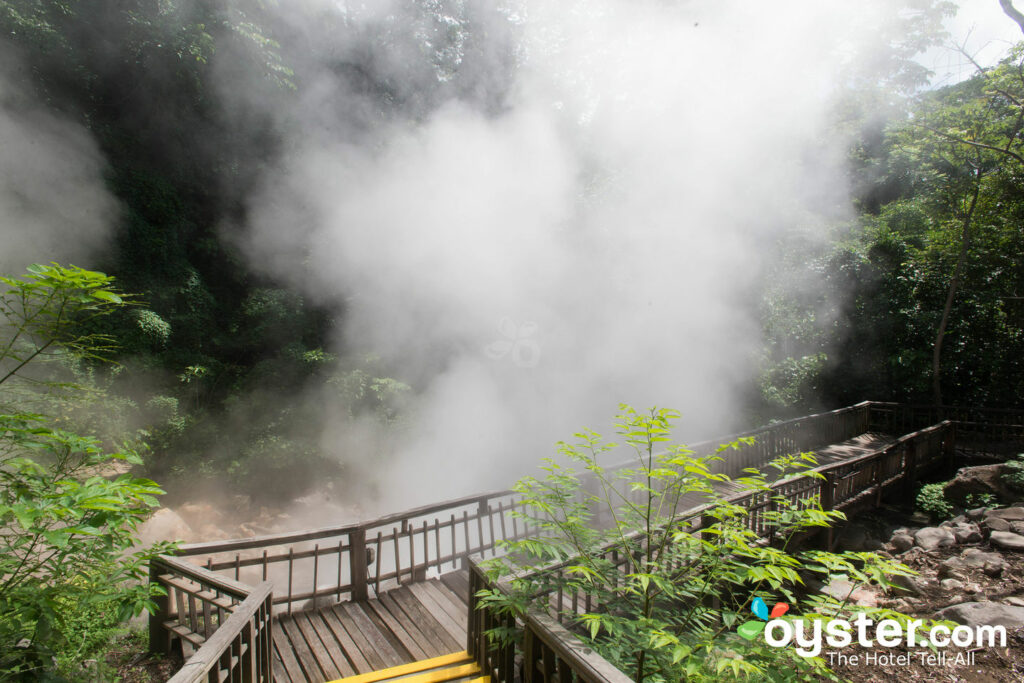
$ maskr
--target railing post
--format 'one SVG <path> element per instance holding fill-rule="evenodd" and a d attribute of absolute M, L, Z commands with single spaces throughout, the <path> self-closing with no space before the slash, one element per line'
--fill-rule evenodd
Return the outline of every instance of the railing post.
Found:
<path fill-rule="evenodd" d="M 830 511 L 834 509 L 835 478 L 835 474 L 834 470 L 829 470 L 824 473 L 824 478 L 821 482 L 820 504 L 823 510 Z M 826 529 L 825 534 L 826 550 L 831 551 L 833 543 L 833 526 L 830 524 Z"/>
<path fill-rule="evenodd" d="M 366 534 L 365 528 L 359 528 L 349 533 L 351 600 L 355 602 L 366 601 L 368 597 L 367 586 L 367 567 Z"/>
<path fill-rule="evenodd" d="M 149 616 L 149 653 L 167 655 L 170 650 L 170 634 L 164 626 L 164 622 L 170 618 L 169 611 L 169 587 L 164 587 L 164 594 L 153 596 L 153 601 L 157 607 Z M 158 578 L 161 571 L 156 557 L 149 562 L 149 585 L 161 585 Z"/>
<path fill-rule="evenodd" d="M 915 440 L 911 440 L 905 443 L 904 470 L 904 485 L 903 487 L 905 499 L 912 500 L 916 486 L 917 460 L 917 445 Z"/>

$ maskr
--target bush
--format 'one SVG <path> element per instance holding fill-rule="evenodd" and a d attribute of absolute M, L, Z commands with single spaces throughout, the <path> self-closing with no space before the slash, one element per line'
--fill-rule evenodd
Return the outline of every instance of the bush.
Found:
<path fill-rule="evenodd" d="M 1018 454 L 1015 459 L 1007 461 L 1004 466 L 1005 468 L 1001 478 L 1007 486 L 1014 491 L 1020 493 L 1024 493 L 1024 454 Z"/>
<path fill-rule="evenodd" d="M 699 457 L 683 445 L 668 445 L 674 411 L 656 409 L 642 415 L 626 405 L 618 417 L 619 432 L 634 456 L 634 466 L 612 472 L 598 462 L 615 447 L 590 430 L 576 434 L 577 443 L 559 443 L 559 451 L 567 462 L 545 459 L 543 478 L 526 477 L 515 486 L 528 510 L 521 515 L 540 535 L 505 544 L 507 554 L 487 562 L 492 581 L 506 576 L 512 591 L 485 591 L 478 594 L 485 605 L 520 617 L 528 608 L 546 610 L 551 591 L 594 596 L 600 611 L 564 615 L 569 624 L 605 658 L 637 681 L 723 680 L 741 678 L 776 681 L 834 679 L 821 657 L 801 657 L 789 648 L 770 648 L 760 638 L 750 610 L 778 600 L 814 619 L 849 615 L 847 600 L 807 592 L 805 576 L 817 574 L 825 582 L 841 576 L 855 586 L 871 582 L 891 586 L 888 576 L 914 574 L 907 567 L 873 553 L 833 553 L 792 548 L 795 538 L 844 518 L 841 512 L 823 510 L 816 496 L 794 502 L 770 488 L 780 476 L 817 477 L 810 454 L 779 457 L 762 470 L 748 469 L 735 481 L 714 471 L 714 464 L 729 450 L 751 443 L 751 438 L 723 445 L 711 456 Z M 728 481 L 733 489 L 773 504 L 760 512 L 769 542 L 750 529 L 748 508 L 727 500 L 715 487 Z M 689 523 L 694 506 L 704 504 L 705 526 L 697 533 Z M 890 611 L 857 608 L 905 621 L 909 618 Z M 518 638 L 518 633 L 494 630 L 492 638 Z M 571 464 L 582 465 L 585 474 L 578 473 Z"/>
<path fill-rule="evenodd" d="M 922 486 L 916 498 L 915 502 L 917 510 L 926 513 L 935 521 L 947 519 L 953 514 L 953 505 L 945 498 L 944 491 L 945 483 L 933 483 Z"/>
<path fill-rule="evenodd" d="M 70 424 L 65 410 L 72 410 L 77 400 L 96 400 L 97 394 L 56 374 L 68 363 L 51 368 L 45 361 L 73 359 L 84 364 L 101 361 L 114 343 L 101 332 L 101 318 L 124 304 L 124 298 L 110 288 L 111 279 L 100 273 L 55 265 L 30 267 L 28 276 L 20 279 L 0 277 L 7 289 L 0 291 L 0 315 L 5 321 L 0 333 L 0 439 L 0 513 L 4 544 L 0 565 L 0 679 L 35 680 L 50 678 L 56 665 L 68 674 L 77 671 L 82 658 L 92 653 L 114 625 L 152 605 L 153 588 L 145 581 L 148 558 L 168 550 L 167 544 L 133 551 L 136 526 L 157 504 L 155 496 L 163 493 L 154 482 L 124 474 L 112 476 L 111 464 L 142 463 L 136 452 L 127 447 L 109 448 L 94 436 L 82 436 L 60 426 Z"/>

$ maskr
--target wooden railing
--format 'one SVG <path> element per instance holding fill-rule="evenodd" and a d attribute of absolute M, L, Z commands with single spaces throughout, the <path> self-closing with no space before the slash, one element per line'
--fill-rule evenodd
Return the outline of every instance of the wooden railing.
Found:
<path fill-rule="evenodd" d="M 508 491 L 476 495 L 353 524 L 221 542 L 183 545 L 178 555 L 215 572 L 223 573 L 243 582 L 271 581 L 275 587 L 274 603 L 289 613 L 325 601 L 365 600 L 397 585 L 423 580 L 430 571 L 438 573 L 461 567 L 464 559 L 472 554 L 496 553 L 498 541 L 519 539 L 529 533 L 522 521 L 510 512 L 521 505 L 518 497 Z"/>
<path fill-rule="evenodd" d="M 151 561 L 150 581 L 164 587 L 166 594 L 156 599 L 157 609 L 150 617 L 150 652 L 165 654 L 169 652 L 172 636 L 180 640 L 186 664 L 171 680 L 175 683 L 190 683 L 202 681 L 228 681 L 271 682 L 272 586 L 266 582 L 250 587 L 173 557 L 162 556 Z"/>
<path fill-rule="evenodd" d="M 1024 451 L 1024 410 L 983 408 L 979 407 L 912 405 L 878 402 L 870 402 L 870 425 L 873 430 L 893 434 L 903 434 L 946 420 L 953 422 L 956 428 L 956 444 L 958 449 L 973 455 L 1003 457 Z"/>
<path fill-rule="evenodd" d="M 152 564 L 151 579 L 169 590 L 150 619 L 151 650 L 166 653 L 172 638 L 178 638 L 187 657 L 196 647 L 200 650 L 185 665 L 201 677 L 221 672 L 263 671 L 262 646 L 251 642 L 269 643 L 271 606 L 283 606 L 287 612 L 315 605 L 320 601 L 365 600 L 390 588 L 462 566 L 472 554 L 496 553 L 500 540 L 518 540 L 533 532 L 511 511 L 523 508 L 521 499 L 508 490 L 423 507 L 361 523 L 237 540 L 183 546 L 177 558 L 161 557 Z M 983 411 L 864 402 L 855 406 L 800 418 L 693 446 L 698 455 L 708 454 L 720 443 L 753 436 L 754 443 L 728 453 L 716 470 L 735 478 L 744 468 L 761 465 L 777 456 L 814 449 L 872 431 L 900 434 L 905 426 L 924 427 L 938 414 L 956 420 L 958 449 L 963 438 L 988 445 L 1001 438 L 1024 446 L 1024 411 Z M 821 468 L 825 480 L 801 479 L 776 482 L 772 490 L 793 500 L 818 496 L 825 508 L 848 509 L 898 483 L 910 488 L 924 470 L 952 454 L 952 427 L 948 422 L 908 434 L 883 450 Z M 566 631 L 558 622 L 563 610 L 556 619 L 538 614 L 527 619 L 530 630 L 524 645 L 536 660 L 524 669 L 525 680 L 548 681 L 568 670 L 580 681 L 618 680 L 580 643 L 566 643 Z M 507 651 L 493 656 L 480 639 L 491 616 L 472 612 L 470 638 L 495 672 L 511 671 Z M 772 509 L 771 496 L 761 492 L 736 499 L 749 510 L 748 523 L 757 533 L 772 534 L 764 514 Z M 573 612 L 594 607 L 585 596 L 557 596 L 559 606 L 567 599 Z M 251 600 L 257 586 L 268 585 L 259 607 Z M 699 509 L 688 520 L 695 530 L 702 526 Z M 242 664 L 241 650 L 253 654 L 255 664 Z M 257 676 L 240 680 L 265 680 Z"/>
<path fill-rule="evenodd" d="M 470 613 L 467 636 L 467 647 L 494 683 L 512 683 L 516 681 L 600 683 L 617 683 L 631 680 L 582 642 L 571 630 L 579 627 L 578 615 L 601 610 L 591 595 L 561 589 L 565 582 L 557 580 L 569 566 L 578 562 L 574 559 L 545 568 L 544 573 L 553 577 L 547 603 L 549 611 L 530 610 L 518 620 L 511 615 L 498 612 L 478 599 L 477 592 L 483 590 L 508 591 L 508 581 L 491 581 L 475 560 L 470 558 Z M 794 477 L 773 483 L 768 491 L 738 494 L 729 501 L 747 508 L 746 525 L 768 543 L 773 543 L 774 526 L 767 523 L 766 513 L 777 505 L 776 498 L 781 495 L 795 504 L 818 497 L 824 509 L 849 509 L 866 500 L 877 502 L 887 489 L 913 482 L 923 471 L 950 458 L 953 441 L 953 424 L 946 421 L 902 437 L 889 446 L 850 460 L 816 468 L 824 478 Z M 707 505 L 686 511 L 678 517 L 675 528 L 697 533 L 713 521 L 705 516 Z M 599 553 L 624 573 L 631 564 L 616 542 Z M 497 628 L 522 630 L 521 646 L 495 640 L 487 632 Z M 522 670 L 514 670 L 518 660 Z M 825 542 L 831 544 L 831 532 Z"/>

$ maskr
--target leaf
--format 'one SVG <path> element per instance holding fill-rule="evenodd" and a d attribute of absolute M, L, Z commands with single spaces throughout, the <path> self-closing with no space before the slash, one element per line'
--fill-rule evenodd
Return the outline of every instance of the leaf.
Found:
<path fill-rule="evenodd" d="M 738 634 L 747 640 L 753 640 L 758 637 L 765 628 L 766 622 L 751 620 L 740 625 L 737 630 Z"/>

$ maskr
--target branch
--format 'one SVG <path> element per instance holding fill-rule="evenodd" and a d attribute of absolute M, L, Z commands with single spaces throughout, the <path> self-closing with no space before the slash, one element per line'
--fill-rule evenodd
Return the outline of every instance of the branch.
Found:
<path fill-rule="evenodd" d="M 923 124 L 918 123 L 914 124 L 943 138 L 957 143 L 971 146 L 977 148 L 991 150 L 1010 157 L 1024 166 L 1024 157 L 1006 148 L 1002 148 L 987 144 L 969 140 L 954 136 Z"/>
<path fill-rule="evenodd" d="M 999 3 L 1004 13 L 1021 27 L 1023 33 L 1024 31 L 1024 15 L 1014 7 L 1011 0 L 999 0 Z"/>

